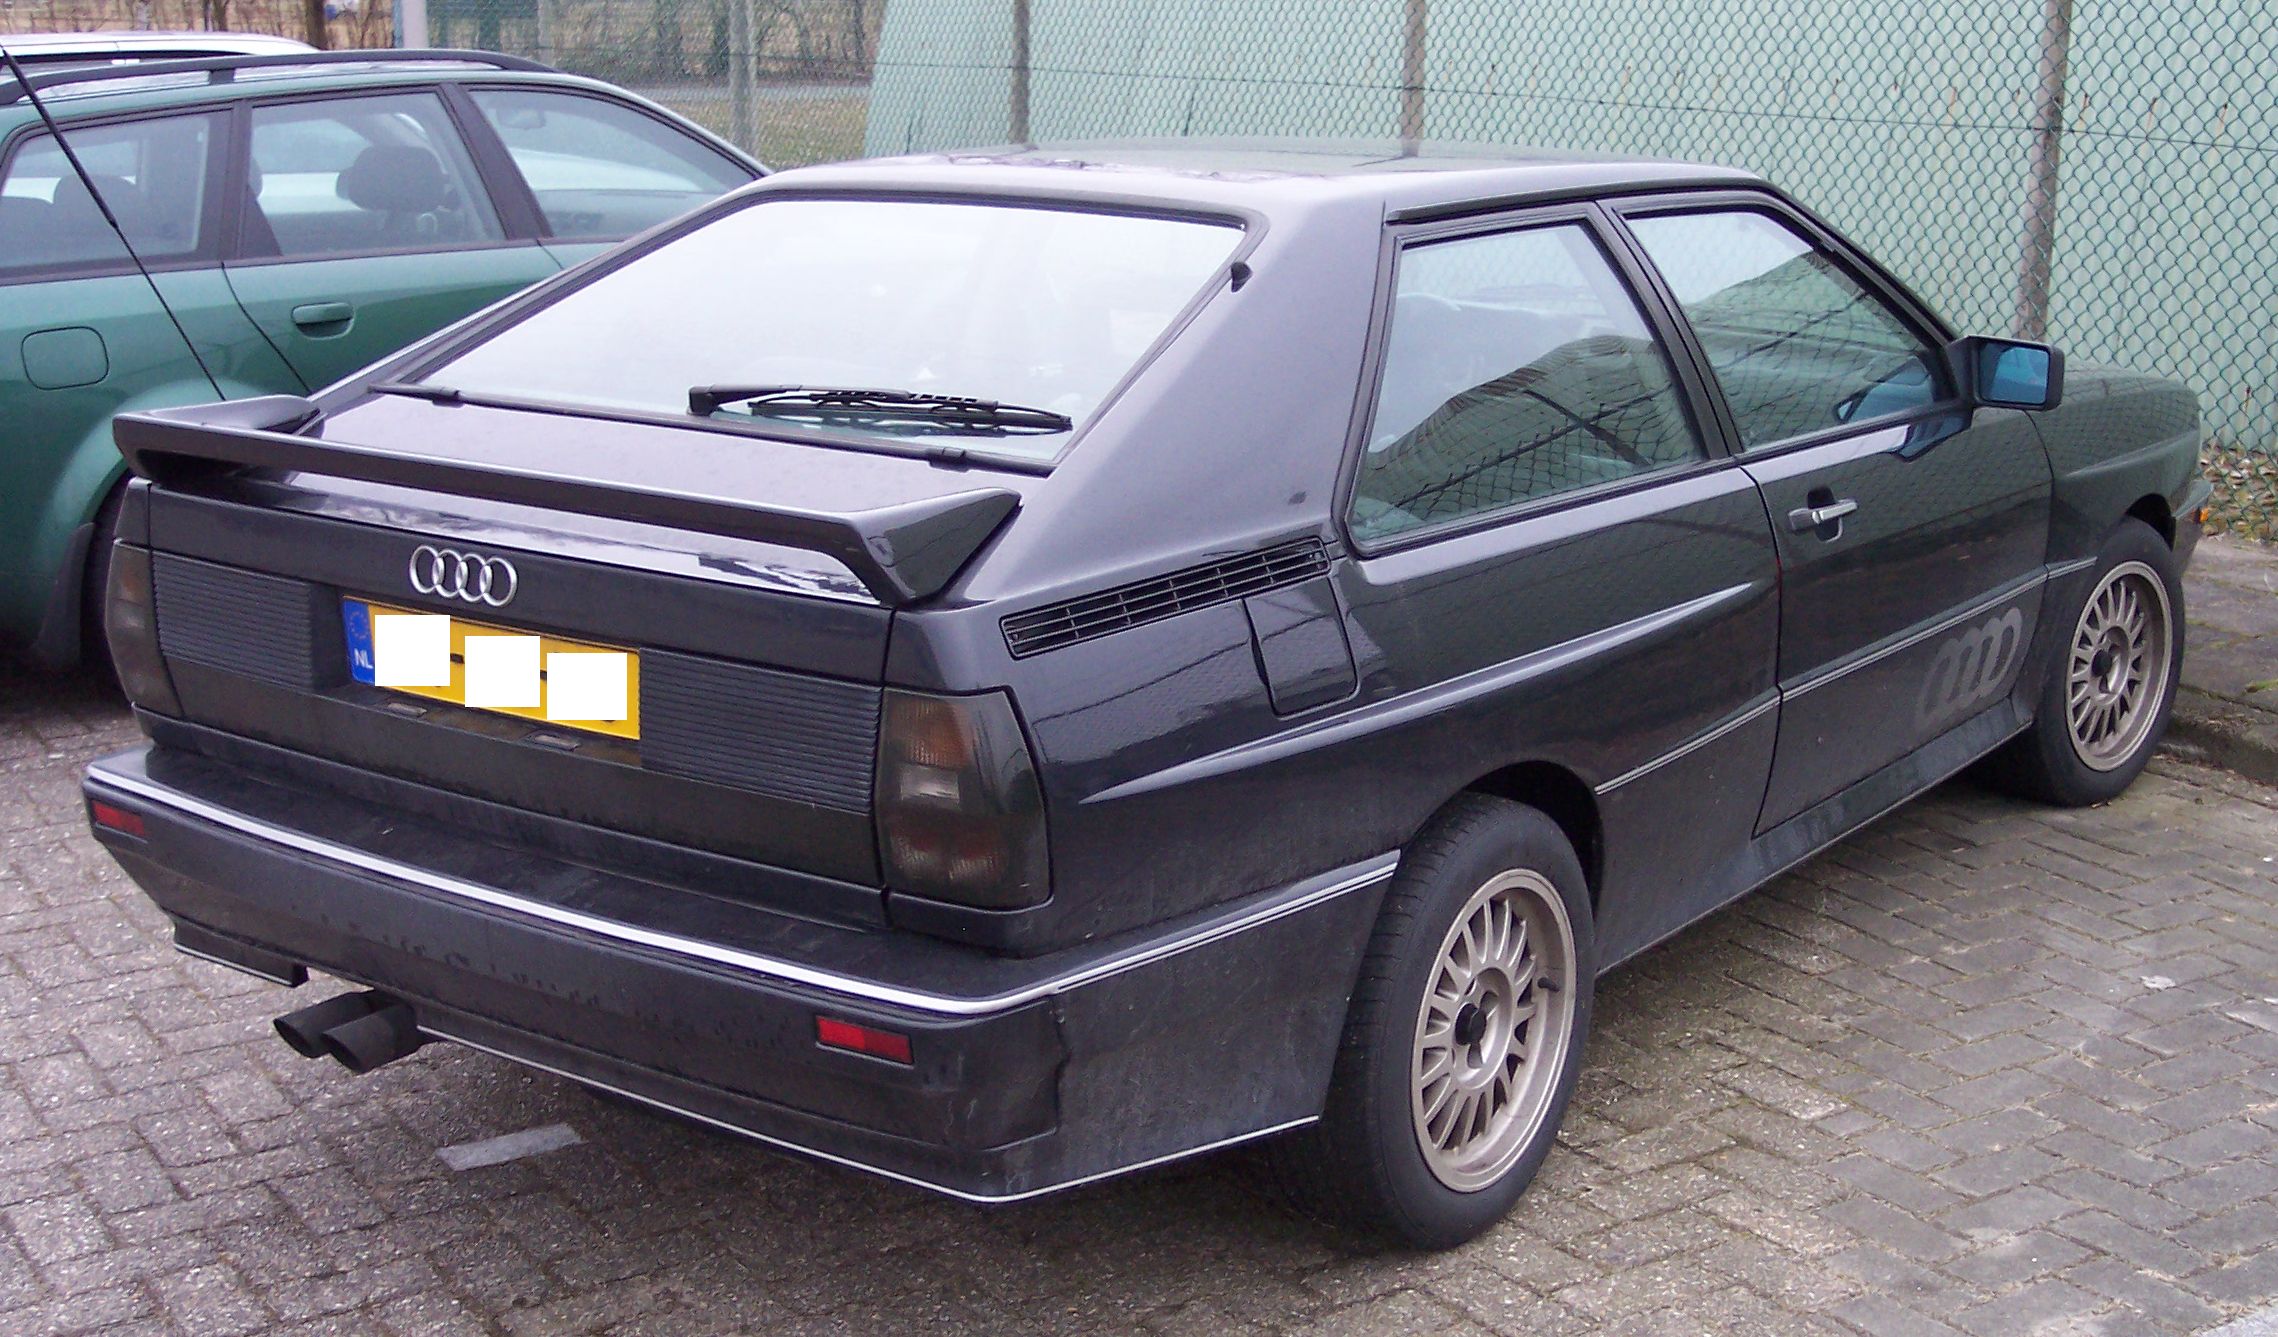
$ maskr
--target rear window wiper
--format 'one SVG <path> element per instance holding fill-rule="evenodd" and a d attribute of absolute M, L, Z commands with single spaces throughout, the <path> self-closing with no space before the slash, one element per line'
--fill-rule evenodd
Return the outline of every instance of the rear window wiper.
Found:
<path fill-rule="evenodd" d="M 752 415 L 800 416 L 810 414 L 834 418 L 915 421 L 983 431 L 1004 430 L 1056 433 L 1073 430 L 1073 419 L 1052 410 L 965 397 L 899 390 L 778 385 L 712 385 L 692 387 L 688 393 L 689 413 L 706 417 L 729 405 L 742 405 Z"/>

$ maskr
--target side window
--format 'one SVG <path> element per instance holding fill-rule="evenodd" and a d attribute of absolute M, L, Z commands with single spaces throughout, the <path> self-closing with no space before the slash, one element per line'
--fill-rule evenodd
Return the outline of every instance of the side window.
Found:
<path fill-rule="evenodd" d="M 1352 529 L 1363 541 L 1510 507 L 1520 503 L 1694 461 L 1703 450 L 1673 388 L 1669 366 L 1628 290 L 1584 226 L 1569 223 L 1407 247 L 1401 252 L 1381 383 L 1353 503 Z"/>
<path fill-rule="evenodd" d="M 596 98 L 531 90 L 473 89 L 470 96 L 507 149 L 535 196 L 552 237 L 567 240 L 615 240 L 669 219 L 752 179 L 748 171 L 695 139 L 630 108 Z"/>
<path fill-rule="evenodd" d="M 501 240 L 504 232 L 462 143 L 437 95 L 413 93 L 261 106 L 252 111 L 250 154 L 241 248 L 247 255 L 294 258 L 457 247 Z"/>
<path fill-rule="evenodd" d="M 1758 211 L 1732 210 L 1630 219 L 1629 225 L 1669 285 L 1706 351 L 1734 415 L 1746 448 L 1917 409 L 1946 397 L 1946 380 L 1938 352 L 1834 259 L 1786 224 Z"/>
<path fill-rule="evenodd" d="M 65 129 L 66 138 L 124 231 L 145 261 L 194 255 L 201 248 L 209 157 L 217 131 L 217 117 L 198 115 Z M 126 262 L 126 254 L 96 205 L 94 197 L 49 134 L 29 136 L 12 155 L 0 180 L 0 272 Z"/>

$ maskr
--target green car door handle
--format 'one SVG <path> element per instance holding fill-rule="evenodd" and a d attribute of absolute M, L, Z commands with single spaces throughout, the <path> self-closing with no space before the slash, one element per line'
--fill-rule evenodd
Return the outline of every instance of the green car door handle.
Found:
<path fill-rule="evenodd" d="M 307 333 L 320 337 L 345 333 L 355 313 L 352 304 L 342 301 L 297 304 L 292 310 L 291 317 L 295 325 Z"/>

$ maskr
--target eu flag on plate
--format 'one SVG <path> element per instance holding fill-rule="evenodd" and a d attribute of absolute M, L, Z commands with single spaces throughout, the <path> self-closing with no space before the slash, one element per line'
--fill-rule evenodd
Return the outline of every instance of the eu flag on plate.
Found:
<path fill-rule="evenodd" d="M 376 683 L 371 615 L 367 604 L 345 599 L 341 606 L 351 675 L 357 681 L 368 684 Z"/>

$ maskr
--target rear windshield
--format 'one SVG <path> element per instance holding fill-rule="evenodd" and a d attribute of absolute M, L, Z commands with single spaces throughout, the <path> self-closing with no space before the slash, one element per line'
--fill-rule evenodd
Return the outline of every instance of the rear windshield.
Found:
<path fill-rule="evenodd" d="M 470 395 L 672 416 L 688 415 L 690 389 L 701 386 L 861 389 L 963 397 L 1045 411 L 1068 420 L 1060 429 L 929 422 L 923 413 L 803 416 L 792 403 L 730 402 L 715 411 L 721 419 L 792 423 L 828 433 L 958 445 L 979 453 L 1050 460 L 1165 332 L 1230 256 L 1243 234 L 1231 223 L 998 204 L 795 198 L 756 201 L 566 294 L 428 374 L 427 381 Z"/>

